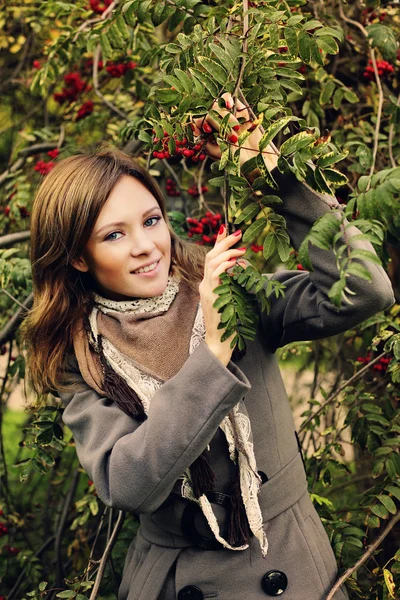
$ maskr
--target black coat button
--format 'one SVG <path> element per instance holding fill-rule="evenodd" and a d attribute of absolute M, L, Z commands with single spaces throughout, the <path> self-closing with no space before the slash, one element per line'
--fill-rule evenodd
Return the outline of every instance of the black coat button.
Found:
<path fill-rule="evenodd" d="M 178 596 L 178 600 L 203 600 L 204 596 L 200 588 L 190 585 L 186 586 L 179 591 Z"/>
<path fill-rule="evenodd" d="M 260 470 L 257 472 L 261 479 L 261 484 L 263 484 L 268 481 L 268 477 L 265 472 L 264 472 Z"/>
<path fill-rule="evenodd" d="M 265 594 L 272 596 L 278 596 L 284 593 L 286 589 L 288 584 L 288 580 L 286 574 L 281 571 L 271 570 L 264 575 L 261 581 L 261 586 Z"/>

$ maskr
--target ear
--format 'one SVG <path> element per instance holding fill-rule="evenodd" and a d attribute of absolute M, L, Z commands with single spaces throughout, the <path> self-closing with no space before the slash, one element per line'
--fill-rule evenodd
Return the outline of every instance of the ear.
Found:
<path fill-rule="evenodd" d="M 70 264 L 76 269 L 79 271 L 83 272 L 87 272 L 89 269 L 89 267 L 85 259 L 82 256 L 75 259 L 71 260 Z"/>

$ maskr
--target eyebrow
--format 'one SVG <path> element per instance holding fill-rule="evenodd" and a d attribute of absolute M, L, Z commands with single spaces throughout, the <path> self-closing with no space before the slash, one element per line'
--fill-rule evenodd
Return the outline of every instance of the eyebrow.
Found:
<path fill-rule="evenodd" d="M 124 226 L 128 223 L 121 221 L 123 222 L 115 222 L 107 224 L 100 228 L 95 234 L 95 236 L 97 236 L 104 230 L 111 227 L 119 227 Z M 158 209 L 159 210 L 161 210 L 159 206 L 160 205 L 156 205 L 151 208 L 147 210 L 142 214 L 142 218 L 146 217 L 148 215 L 154 211 Z"/>

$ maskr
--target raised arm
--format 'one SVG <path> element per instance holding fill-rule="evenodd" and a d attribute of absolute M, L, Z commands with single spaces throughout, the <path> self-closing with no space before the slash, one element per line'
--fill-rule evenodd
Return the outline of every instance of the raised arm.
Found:
<path fill-rule="evenodd" d="M 140 424 L 126 414 L 112 401 L 99 395 L 83 381 L 75 359 L 71 360 L 66 376 L 68 383 L 72 384 L 71 391 L 58 393 L 66 406 L 63 415 L 63 422 L 72 430 L 79 460 L 94 483 L 99 497 L 105 504 L 123 510 L 139 513 L 153 512 L 161 505 L 171 492 L 175 482 L 208 445 L 222 420 L 243 397 L 250 388 L 250 384 L 242 372 L 231 361 L 226 368 L 208 348 L 205 343 L 200 343 L 177 374 L 163 385 L 152 398 L 147 420 Z"/>
<path fill-rule="evenodd" d="M 358 259 L 371 273 L 372 278 L 370 282 L 350 274 L 347 286 L 356 294 L 351 296 L 352 304 L 343 304 L 339 309 L 333 305 L 328 296 L 331 287 L 338 278 L 338 272 L 334 253 L 311 245 L 310 256 L 314 268 L 312 272 L 282 270 L 269 277 L 286 284 L 285 297 L 277 299 L 271 298 L 271 310 L 269 314 L 262 314 L 262 327 L 268 344 L 273 351 L 292 341 L 322 338 L 340 333 L 354 326 L 374 314 L 391 306 L 394 301 L 393 290 L 389 279 L 383 268 L 369 261 Z M 335 198 L 320 194 L 290 175 L 282 175 L 276 168 L 272 173 L 279 186 L 279 192 L 270 190 L 281 197 L 283 204 L 278 211 L 285 217 L 289 234 L 293 247 L 297 249 L 317 219 L 330 210 L 340 207 Z M 368 241 L 350 240 L 361 232 L 355 227 L 349 227 L 346 231 L 346 237 L 352 248 L 364 249 L 374 252 L 373 246 Z"/>

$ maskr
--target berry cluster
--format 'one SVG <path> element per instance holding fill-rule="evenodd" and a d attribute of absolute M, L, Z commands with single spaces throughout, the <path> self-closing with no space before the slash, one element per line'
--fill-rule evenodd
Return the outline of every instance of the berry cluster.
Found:
<path fill-rule="evenodd" d="M 251 250 L 255 253 L 261 253 L 263 250 L 263 245 L 258 245 L 254 243 L 252 244 L 251 245 Z"/>
<path fill-rule="evenodd" d="M 52 169 L 55 165 L 56 164 L 52 161 L 48 161 L 40 160 L 35 164 L 34 170 L 42 174 L 43 175 L 47 175 Z M 55 149 L 48 151 L 47 154 L 50 158 L 55 159 L 58 157 L 59 153 L 59 149 L 55 147 Z M 21 216 L 28 216 L 26 215 L 22 215 L 21 213 Z"/>
<path fill-rule="evenodd" d="M 5 545 L 4 548 L 10 555 L 17 555 L 20 551 L 20 549 L 19 548 L 7 545 Z"/>
<path fill-rule="evenodd" d="M 1 522 L 0 523 L 0 537 L 4 537 L 3 536 L 8 534 L 8 529 L 5 523 Z"/>
<path fill-rule="evenodd" d="M 94 108 L 94 104 L 93 101 L 89 100 L 82 105 L 77 112 L 76 121 L 78 121 L 84 118 L 92 113 Z"/>
<path fill-rule="evenodd" d="M 71 72 L 64 75 L 64 79 L 65 85 L 61 92 L 54 93 L 54 99 L 60 104 L 68 103 L 69 104 L 77 100 L 80 94 L 91 89 L 91 86 L 88 85 L 86 81 L 82 80 L 78 72 Z"/>
<path fill-rule="evenodd" d="M 176 189 L 176 181 L 171 178 L 167 178 L 166 183 L 166 194 L 169 196 L 173 197 L 177 197 L 181 195 L 180 191 Z"/>
<path fill-rule="evenodd" d="M 198 185 L 194 184 L 193 185 L 189 187 L 187 191 L 189 195 L 193 196 L 194 197 L 198 197 L 199 195 Z M 201 193 L 205 193 L 208 192 L 208 187 L 206 186 L 201 186 Z"/>
<path fill-rule="evenodd" d="M 205 161 L 206 155 L 203 151 L 204 143 L 191 144 L 185 136 L 179 140 L 177 136 L 173 136 L 175 144 L 175 156 L 182 156 L 191 159 L 192 162 Z M 157 149 L 153 151 L 153 157 L 161 159 L 167 159 L 171 158 L 171 154 L 169 150 L 169 146 L 170 136 L 167 131 L 164 131 L 162 140 L 155 136 L 152 143 L 156 144 Z M 156 133 L 154 129 L 152 133 Z"/>
<path fill-rule="evenodd" d="M 206 212 L 204 217 L 199 219 L 187 218 L 187 222 L 189 226 L 188 237 L 194 238 L 195 244 L 202 245 L 215 243 L 221 224 L 222 215 L 218 213 L 214 215 L 210 212 Z"/>
<path fill-rule="evenodd" d="M 106 9 L 112 2 L 112 0 L 89 0 L 90 8 L 94 13 L 100 14 L 104 13 Z"/>
<path fill-rule="evenodd" d="M 363 10 L 361 14 L 362 15 L 361 19 L 364 25 L 369 24 L 371 24 L 374 20 L 378 18 L 380 22 L 384 21 L 384 20 L 386 16 L 386 11 L 382 11 L 378 14 L 372 7 L 368 7 Z"/>
<path fill-rule="evenodd" d="M 127 71 L 133 69 L 137 67 L 137 63 L 132 61 L 128 61 L 130 62 L 123 63 L 111 62 L 106 65 L 106 70 L 110 77 L 117 78 L 124 76 Z"/>
<path fill-rule="evenodd" d="M 394 67 L 388 62 L 384 60 L 377 60 L 377 68 L 379 77 L 382 77 L 390 75 L 394 72 Z M 364 77 L 369 80 L 374 80 L 375 78 L 374 70 L 372 61 L 369 59 L 368 64 L 363 74 Z"/>
<path fill-rule="evenodd" d="M 379 372 L 386 372 L 388 366 L 392 359 L 392 357 L 382 357 L 379 361 L 379 362 L 373 365 L 372 370 Z M 359 362 L 365 365 L 369 364 L 371 360 L 371 352 L 368 352 L 366 356 L 364 357 L 357 357 L 357 362 Z"/>
<path fill-rule="evenodd" d="M 38 172 L 43 175 L 47 175 L 55 165 L 55 163 L 51 161 L 47 162 L 43 161 L 44 160 L 39 160 L 35 165 L 34 170 Z"/>

